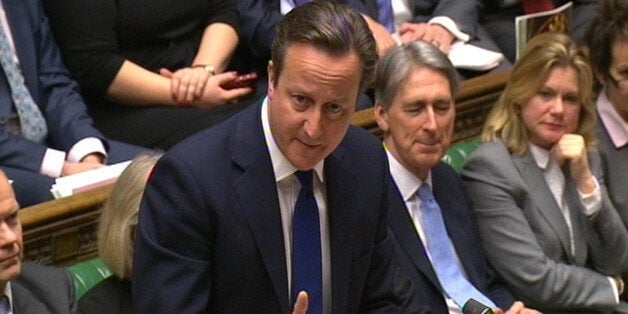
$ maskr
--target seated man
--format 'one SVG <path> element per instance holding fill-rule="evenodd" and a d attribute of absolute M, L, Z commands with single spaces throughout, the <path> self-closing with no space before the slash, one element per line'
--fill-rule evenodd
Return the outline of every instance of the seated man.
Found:
<path fill-rule="evenodd" d="M 70 77 L 62 62 L 58 48 L 55 43 L 39 0 L 0 2 L 0 46 L 0 61 L 2 65 L 0 75 L 0 166 L 11 179 L 19 202 L 24 207 L 52 199 L 49 190 L 55 178 L 104 166 L 105 161 L 115 163 L 130 159 L 144 149 L 126 144 L 106 140 L 103 135 L 94 128 L 76 84 Z"/>
<path fill-rule="evenodd" d="M 75 303 L 73 282 L 69 274 L 63 269 L 43 266 L 32 263 L 22 263 L 23 253 L 22 230 L 18 215 L 19 206 L 12 188 L 5 174 L 0 170 L 0 226 L 0 246 L 1 250 L 0 277 L 0 290 L 2 294 L 0 298 L 0 313 L 69 313 L 74 311 Z"/>
<path fill-rule="evenodd" d="M 431 306 L 435 313 L 460 313 L 463 306 L 471 298 L 492 308 L 509 308 L 508 313 L 536 313 L 515 300 L 488 263 L 481 246 L 473 209 L 459 177 L 452 168 L 440 161 L 451 143 L 455 113 L 454 97 L 458 88 L 453 67 L 445 55 L 434 46 L 422 41 L 416 41 L 393 50 L 378 64 L 375 88 L 376 103 L 375 114 L 378 125 L 384 133 L 384 145 L 387 151 L 391 176 L 394 183 L 390 185 L 391 198 L 389 224 L 396 241 L 396 256 L 402 271 L 410 277 L 415 287 L 413 303 Z"/>

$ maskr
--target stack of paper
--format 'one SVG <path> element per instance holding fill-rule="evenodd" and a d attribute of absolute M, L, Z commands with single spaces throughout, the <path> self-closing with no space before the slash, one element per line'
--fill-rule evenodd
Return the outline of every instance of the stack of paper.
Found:
<path fill-rule="evenodd" d="M 114 183 L 122 172 L 128 165 L 132 161 L 127 161 L 111 165 L 105 166 L 100 168 L 75 174 L 58 178 L 57 178 L 50 191 L 55 198 L 59 198 L 64 197 L 109 184 Z"/>

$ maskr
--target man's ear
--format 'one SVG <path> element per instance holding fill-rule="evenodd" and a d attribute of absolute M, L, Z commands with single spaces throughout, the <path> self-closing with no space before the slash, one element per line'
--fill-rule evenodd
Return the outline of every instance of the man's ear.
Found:
<path fill-rule="evenodd" d="M 273 72 L 274 66 L 274 65 L 272 61 L 271 59 L 268 63 L 267 71 L 268 75 L 268 88 L 267 93 L 269 98 L 272 99 L 274 91 L 274 81 L 275 83 L 274 70 Z"/>
<path fill-rule="evenodd" d="M 388 132 L 389 128 L 388 119 L 387 113 L 382 104 L 378 102 L 378 103 L 375 104 L 374 109 L 374 115 L 377 123 L 379 127 L 384 133 Z"/>

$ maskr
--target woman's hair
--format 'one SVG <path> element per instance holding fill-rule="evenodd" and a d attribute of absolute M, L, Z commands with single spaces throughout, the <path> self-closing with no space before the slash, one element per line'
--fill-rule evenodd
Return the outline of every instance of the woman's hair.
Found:
<path fill-rule="evenodd" d="M 138 218 L 139 207 L 148 176 L 160 155 L 143 155 L 136 156 L 133 160 L 121 174 L 116 183 L 110 195 L 103 205 L 99 223 L 99 228 L 97 236 L 99 256 L 112 272 L 120 279 L 131 279 L 133 267 L 133 251 L 135 234 Z"/>
<path fill-rule="evenodd" d="M 590 52 L 590 58 L 592 66 L 598 73 L 607 75 L 612 61 L 612 47 L 613 43 L 619 40 L 628 40 L 628 1 L 624 0 L 603 0 L 598 2 L 598 15 L 591 23 L 586 36 L 587 42 Z"/>
<path fill-rule="evenodd" d="M 510 78 L 502 94 L 488 116 L 481 135 L 481 140 L 485 142 L 501 139 L 511 152 L 521 155 L 528 151 L 529 145 L 527 130 L 521 115 L 521 106 L 527 103 L 540 90 L 547 80 L 551 71 L 556 68 L 573 68 L 578 74 L 579 101 L 582 105 L 576 133 L 584 137 L 589 150 L 594 149 L 596 144 L 595 133 L 596 116 L 594 109 L 592 88 L 593 84 L 593 76 L 585 54 L 567 35 L 556 33 L 544 33 L 534 37 L 528 44 L 523 54 L 514 67 Z"/>
<path fill-rule="evenodd" d="M 410 75 L 414 70 L 423 68 L 431 70 L 441 74 L 447 79 L 452 97 L 456 95 L 458 91 L 458 83 L 456 79 L 456 71 L 447 56 L 434 46 L 423 41 L 415 41 L 395 48 L 380 60 L 376 69 L 375 92 L 375 101 L 383 106 L 385 110 L 390 109 L 395 96 L 402 84 Z"/>

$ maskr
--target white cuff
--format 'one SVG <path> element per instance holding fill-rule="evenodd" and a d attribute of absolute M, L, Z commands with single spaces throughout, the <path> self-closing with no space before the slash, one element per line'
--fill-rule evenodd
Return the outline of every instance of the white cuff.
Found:
<path fill-rule="evenodd" d="M 590 217 L 600 211 L 602 207 L 602 201 L 601 190 L 597 178 L 594 177 L 594 181 L 596 186 L 592 192 L 588 194 L 583 194 L 578 190 L 579 195 L 584 208 L 584 214 L 589 217 Z"/>
<path fill-rule="evenodd" d="M 61 176 L 62 171 L 66 156 L 65 152 L 53 149 L 48 148 L 45 153 L 40 170 L 40 174 L 55 178 L 57 178 Z"/>
<path fill-rule="evenodd" d="M 460 30 L 452 19 L 446 16 L 437 16 L 429 20 L 428 24 L 437 24 L 442 26 L 450 32 L 459 40 L 467 43 L 470 39 L 470 35 L 467 34 L 461 31 Z"/>
<path fill-rule="evenodd" d="M 613 293 L 614 295 L 615 303 L 618 304 L 619 304 L 619 289 L 617 286 L 615 279 L 611 277 L 607 277 L 611 284 Z"/>
<path fill-rule="evenodd" d="M 105 158 L 107 155 L 105 148 L 101 140 L 93 137 L 89 137 L 81 140 L 74 144 L 68 152 L 67 160 L 70 162 L 77 163 L 81 161 L 84 157 L 90 154 L 97 153 L 102 154 Z"/>

